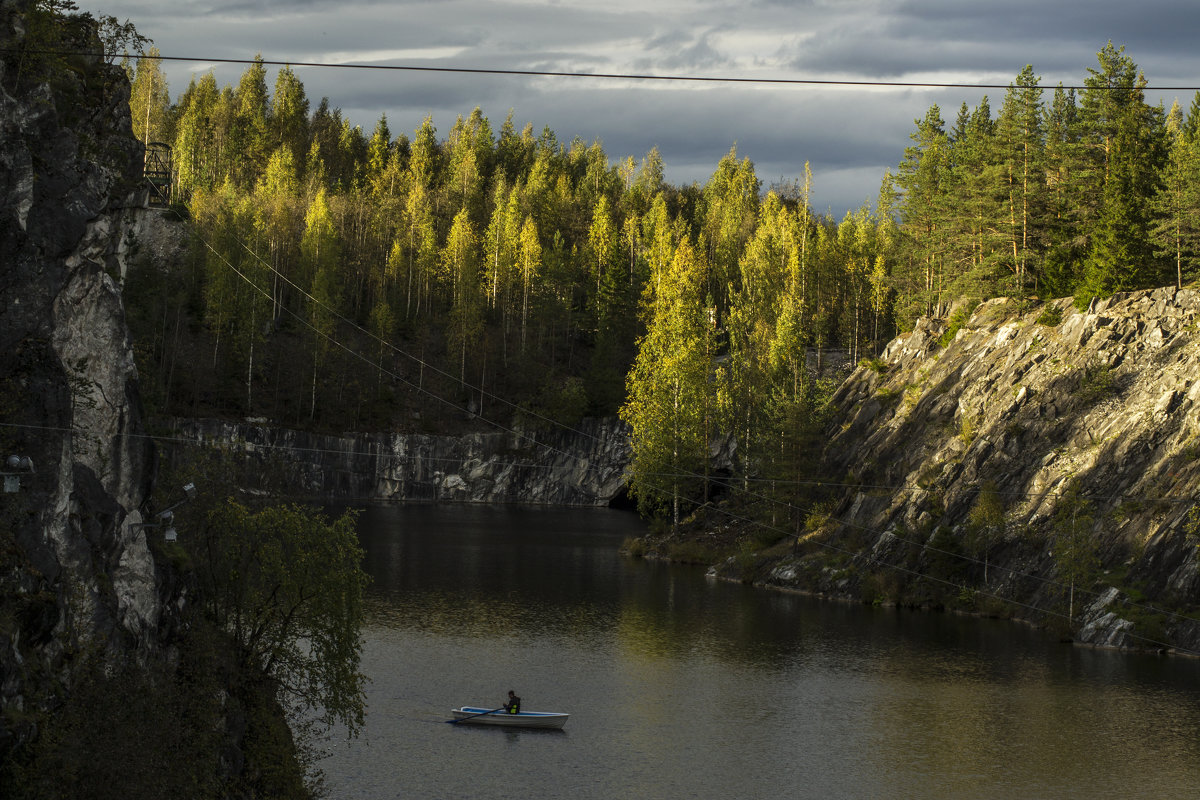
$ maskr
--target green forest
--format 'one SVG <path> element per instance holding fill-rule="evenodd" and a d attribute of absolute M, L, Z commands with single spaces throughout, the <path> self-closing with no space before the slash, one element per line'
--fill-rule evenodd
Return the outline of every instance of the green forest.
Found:
<path fill-rule="evenodd" d="M 679 496 L 706 497 L 709 443 L 735 436 L 745 480 L 796 477 L 819 427 L 831 385 L 821 368 L 831 355 L 850 365 L 874 358 L 886 342 L 924 315 L 942 316 L 999 295 L 1024 303 L 1071 295 L 1084 307 L 1093 297 L 1194 279 L 1200 237 L 1200 93 L 1187 112 L 1146 103 L 1146 79 L 1126 53 L 1109 42 L 1079 89 L 1044 89 L 1031 66 L 1017 73 L 994 114 L 988 96 L 959 108 L 951 124 L 935 104 L 918 120 L 894 173 L 883 175 L 878 199 L 837 220 L 813 211 L 811 172 L 766 188 L 734 145 L 704 185 L 670 186 L 657 149 L 638 158 L 610 158 L 599 141 L 560 141 L 553 130 L 516 127 L 512 110 L 497 129 L 478 107 L 441 136 L 427 117 L 409 134 L 395 135 L 385 115 L 368 134 L 323 99 L 313 107 L 293 69 L 278 69 L 271 91 L 261 56 L 246 68 L 236 86 L 219 87 L 211 73 L 195 79 L 172 101 L 155 50 L 129 63 L 133 128 L 141 141 L 171 144 L 175 213 L 190 220 L 195 239 L 183 264 L 133 263 L 125 285 L 145 398 L 155 414 L 265 417 L 277 424 L 317 429 L 457 432 L 478 419 L 570 425 L 581 417 L 620 414 L 633 429 L 635 489 L 645 508 L 678 513 Z"/>

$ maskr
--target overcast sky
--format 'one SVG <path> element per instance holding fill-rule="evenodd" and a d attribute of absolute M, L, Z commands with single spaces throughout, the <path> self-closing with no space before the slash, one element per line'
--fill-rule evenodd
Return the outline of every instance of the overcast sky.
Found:
<path fill-rule="evenodd" d="M 1154 87 L 1193 87 L 1151 94 L 1169 105 L 1177 97 L 1186 110 L 1200 80 L 1200 4 L 1193 0 L 1005 0 L 986 3 L 973 0 L 605 0 L 76 0 L 82 9 L 132 21 L 167 56 L 185 56 L 196 61 L 163 63 L 173 100 L 186 88 L 190 75 L 214 70 L 219 85 L 236 83 L 245 66 L 208 64 L 202 59 L 262 57 L 269 61 L 336 63 L 682 76 L 986 84 L 1006 85 L 1030 63 L 1046 87 L 1081 84 L 1107 40 L 1123 46 Z M 732 145 L 752 160 L 763 184 L 800 177 L 806 160 L 814 172 L 813 207 L 838 216 L 875 198 L 885 170 L 898 164 L 917 119 L 936 101 L 949 124 L 963 101 L 973 106 L 986 94 L 994 111 L 1000 107 L 1003 89 L 850 88 L 503 76 L 297 67 L 313 109 L 323 96 L 368 134 L 384 112 L 394 135 L 409 134 L 430 114 L 442 139 L 458 117 L 479 106 L 497 132 L 511 108 L 517 128 L 549 126 L 561 141 L 600 139 L 613 162 L 660 148 L 671 183 L 705 182 Z M 269 67 L 269 89 L 278 67 Z"/>

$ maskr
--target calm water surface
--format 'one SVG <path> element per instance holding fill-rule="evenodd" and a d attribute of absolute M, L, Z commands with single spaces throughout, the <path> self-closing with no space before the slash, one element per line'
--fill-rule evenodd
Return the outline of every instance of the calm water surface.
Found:
<path fill-rule="evenodd" d="M 363 665 L 369 677 L 367 725 L 359 740 L 334 739 L 323 765 L 334 798 L 978 798 L 1163 798 L 1196 796 L 1200 786 L 1200 660 L 1128 655 L 1068 647 L 1016 624 L 839 604 L 710 581 L 698 570 L 634 561 L 616 553 L 622 539 L 643 530 L 638 518 L 617 511 L 410 506 L 366 508 L 359 525 L 372 584 Z M 571 713 L 563 732 L 520 731 L 445 724 L 452 706 L 499 707 L 509 687 L 522 696 L 524 709 Z"/>

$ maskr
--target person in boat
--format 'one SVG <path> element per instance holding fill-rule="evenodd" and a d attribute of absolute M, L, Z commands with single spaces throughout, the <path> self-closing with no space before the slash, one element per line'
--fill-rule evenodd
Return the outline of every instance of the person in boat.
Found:
<path fill-rule="evenodd" d="M 505 712 L 511 714 L 517 714 L 520 712 L 521 698 L 515 695 L 514 690 L 509 690 L 507 700 L 504 705 Z"/>

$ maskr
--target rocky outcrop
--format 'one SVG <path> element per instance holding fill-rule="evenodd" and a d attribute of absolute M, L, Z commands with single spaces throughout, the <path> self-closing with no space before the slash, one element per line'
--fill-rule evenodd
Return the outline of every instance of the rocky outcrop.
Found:
<path fill-rule="evenodd" d="M 240 485 L 337 502 L 390 501 L 418 501 L 543 504 L 589 506 L 620 504 L 624 495 L 629 449 L 628 429 L 616 420 L 584 420 L 569 430 L 518 430 L 445 436 L 414 434 L 372 434 L 320 435 L 250 423 L 235 423 L 212 420 L 177 420 L 173 424 L 167 450 L 199 441 L 233 454 Z"/>
<path fill-rule="evenodd" d="M 19 491 L 0 494 L 0 713 L 0 755 L 28 734 L 31 707 L 70 683 L 69 660 L 80 651 L 133 653 L 155 647 L 163 612 L 159 575 L 140 520 L 153 472 L 153 449 L 143 433 L 135 370 L 120 294 L 111 274 L 118 270 L 116 255 L 123 230 L 122 205 L 140 177 L 140 146 L 130 132 L 127 79 L 121 69 L 93 56 L 71 55 L 60 64 L 38 66 L 7 55 L 0 63 L 0 402 L 0 455 L 30 458 L 34 471 L 21 470 Z M 0 46 L 17 53 L 23 41 L 28 2 L 0 0 Z M 73 32 L 98 49 L 93 28 L 81 22 Z"/>
<path fill-rule="evenodd" d="M 1200 624 L 1190 617 L 1200 603 L 1200 355 L 1200 292 L 1166 288 L 1114 296 L 1078 312 L 1067 299 L 1023 311 L 1004 299 L 982 304 L 954 331 L 945 320 L 924 320 L 845 381 L 833 400 L 838 412 L 825 453 L 825 471 L 836 488 L 828 518 L 809 518 L 813 529 L 793 554 L 774 562 L 764 582 L 830 594 L 896 602 L 920 602 L 1027 617 L 1071 632 L 1080 641 L 1115 647 L 1175 647 L 1200 654 Z"/>

